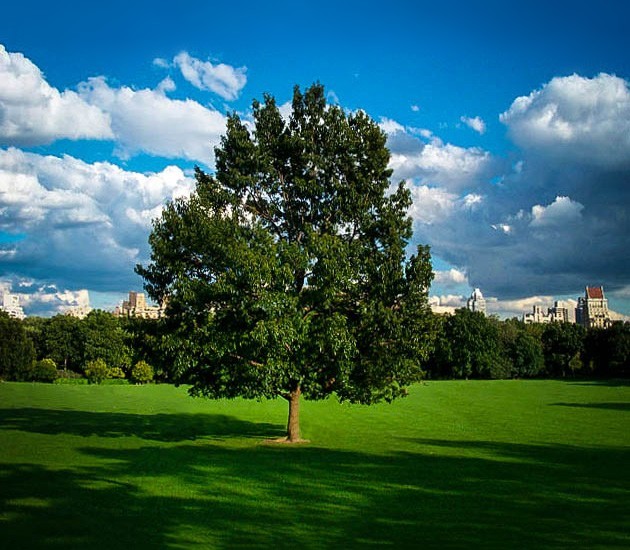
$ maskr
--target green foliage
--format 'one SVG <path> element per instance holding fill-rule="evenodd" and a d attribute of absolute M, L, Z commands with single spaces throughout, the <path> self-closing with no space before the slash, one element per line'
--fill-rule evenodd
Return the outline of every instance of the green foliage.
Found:
<path fill-rule="evenodd" d="M 154 371 L 155 379 L 164 382 L 172 381 L 173 359 L 168 348 L 170 327 L 167 319 L 147 319 L 139 317 L 121 317 L 119 321 L 126 336 L 126 344 L 131 351 L 132 365 L 140 361 L 144 361 L 151 365 Z"/>
<path fill-rule="evenodd" d="M 89 313 L 82 323 L 82 331 L 84 339 L 84 361 L 91 361 L 97 359 L 103 359 L 111 368 L 126 369 L 131 363 L 131 353 L 126 343 L 126 335 L 118 319 L 110 313 L 99 310 L 94 310 Z"/>
<path fill-rule="evenodd" d="M 295 88 L 290 119 L 285 122 L 272 96 L 253 104 L 254 132 L 235 114 L 228 118 L 227 131 L 216 151 L 216 176 L 210 176 L 196 169 L 197 191 L 187 200 L 177 200 L 166 207 L 151 233 L 151 264 L 136 269 L 145 279 L 148 292 L 158 302 L 168 297 L 168 315 L 173 331 L 165 346 L 172 353 L 180 379 L 192 383 L 192 393 L 215 397 L 288 397 L 296 392 L 310 399 L 322 399 L 334 392 L 343 400 L 364 403 L 393 399 L 406 393 L 405 386 L 421 378 L 421 362 L 427 358 L 432 342 L 432 318 L 426 297 L 432 276 L 428 247 L 419 247 L 416 254 L 407 259 L 407 247 L 412 231 L 407 209 L 411 203 L 409 191 L 401 184 L 390 193 L 389 153 L 385 146 L 386 136 L 362 110 L 349 115 L 336 105 L 327 105 L 323 86 L 315 85 L 303 92 Z"/>
<path fill-rule="evenodd" d="M 52 383 L 58 378 L 58 374 L 55 362 L 51 358 L 46 358 L 35 362 L 33 373 L 33 381 Z"/>
<path fill-rule="evenodd" d="M 83 375 L 83 373 L 74 372 L 74 371 L 58 369 L 57 374 L 57 378 L 55 381 L 56 384 L 76 384 L 80 385 L 89 383 L 88 381 Z"/>
<path fill-rule="evenodd" d="M 33 343 L 35 351 L 35 358 L 40 359 L 50 357 L 46 352 L 44 340 L 44 331 L 46 326 L 50 321 L 50 319 L 34 316 L 30 316 L 21 321 L 28 337 Z"/>
<path fill-rule="evenodd" d="M 568 323 L 551 323 L 546 325 L 541 338 L 545 357 L 546 371 L 546 375 L 564 377 L 570 374 L 574 374 L 581 368 L 582 364 L 579 356 L 584 351 L 584 342 L 586 331 L 581 325 Z"/>
<path fill-rule="evenodd" d="M 630 376 L 630 323 L 614 323 L 609 329 L 591 329 L 587 332 L 584 345 L 585 361 L 589 366 L 591 372 L 604 376 Z"/>
<path fill-rule="evenodd" d="M 153 368 L 147 363 L 144 361 L 138 361 L 132 368 L 130 377 L 131 381 L 137 384 L 145 384 L 150 382 L 153 380 L 154 374 Z"/>
<path fill-rule="evenodd" d="M 115 379 L 124 379 L 125 377 L 125 372 L 119 367 L 110 367 L 109 370 L 109 374 L 108 378 Z"/>
<path fill-rule="evenodd" d="M 99 384 L 110 377 L 110 369 L 104 360 L 99 358 L 99 359 L 92 360 L 87 363 L 84 369 L 85 375 L 90 384 Z"/>
<path fill-rule="evenodd" d="M 85 336 L 82 329 L 83 321 L 75 317 L 64 315 L 57 315 L 49 319 L 45 319 L 41 328 L 40 351 L 41 357 L 48 357 L 54 360 L 60 369 L 79 372 L 84 361 L 85 351 Z"/>
<path fill-rule="evenodd" d="M 12 318 L 4 311 L 0 311 L 0 379 L 20 381 L 27 381 L 32 379 L 33 373 L 33 362 L 35 358 L 35 352 L 33 344 L 20 320 Z"/>
<path fill-rule="evenodd" d="M 518 320 L 512 319 L 498 323 L 499 334 L 505 359 L 510 363 L 510 372 L 513 377 L 521 378 L 532 377 L 536 376 L 543 372 L 545 366 L 541 340 L 537 333 L 537 329 Z"/>
<path fill-rule="evenodd" d="M 498 321 L 487 317 L 479 312 L 473 312 L 466 309 L 457 309 L 454 315 L 442 318 L 440 328 L 440 336 L 437 340 L 434 355 L 429 363 L 433 372 L 441 377 L 466 378 L 510 378 L 510 366 L 503 355 L 499 334 Z"/>

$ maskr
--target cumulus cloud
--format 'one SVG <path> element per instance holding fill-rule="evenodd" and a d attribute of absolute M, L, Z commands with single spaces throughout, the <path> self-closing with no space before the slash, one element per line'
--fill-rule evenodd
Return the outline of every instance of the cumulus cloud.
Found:
<path fill-rule="evenodd" d="M 0 45 L 0 145 L 11 145 L 26 146 L 46 144 L 62 138 L 73 139 L 111 139 L 113 135 L 109 116 L 96 106 L 88 103 L 74 91 L 66 90 L 61 92 L 48 84 L 39 68 L 22 54 L 7 52 L 4 46 Z"/>
<path fill-rule="evenodd" d="M 116 88 L 110 86 L 104 77 L 93 77 L 79 86 L 79 94 L 83 100 L 105 112 L 111 117 L 111 126 L 116 139 L 119 155 L 124 158 L 140 152 L 144 152 L 169 158 L 183 158 L 208 164 L 213 160 L 213 148 L 219 143 L 220 137 L 225 131 L 226 118 L 222 113 L 205 107 L 193 100 L 177 100 L 167 97 L 164 92 L 173 86 L 168 82 L 156 90 L 148 89 L 134 90 L 126 86 Z"/>
<path fill-rule="evenodd" d="M 506 311 L 522 310 L 524 304 L 508 303 L 526 296 L 579 295 L 585 284 L 601 284 L 612 293 L 627 286 L 630 258 L 627 252 L 627 236 L 630 232 L 630 188 L 627 184 L 630 179 L 630 115 L 627 83 L 618 77 L 600 75 L 593 79 L 579 77 L 555 78 L 541 89 L 517 99 L 501 117 L 517 147 L 509 164 L 498 161 L 485 152 L 445 145 L 434 136 L 426 142 L 404 129 L 389 135 L 395 177 L 406 177 L 411 188 L 413 203 L 410 212 L 415 221 L 414 239 L 431 245 L 433 254 L 466 272 L 470 285 L 481 288 L 487 296 L 498 296 Z"/>
<path fill-rule="evenodd" d="M 541 89 L 516 99 L 508 110 L 501 114 L 500 119 L 508 128 L 509 134 L 515 143 L 524 149 L 534 151 L 539 155 L 566 160 L 578 164 L 592 164 L 604 167 L 630 167 L 630 88 L 627 81 L 616 76 L 603 73 L 594 78 L 587 78 L 577 75 L 554 78 Z"/>
<path fill-rule="evenodd" d="M 18 273 L 36 280 L 48 280 L 63 288 L 82 288 L 90 282 L 90 289 L 115 290 L 138 284 L 132 269 L 135 264 L 146 260 L 148 253 L 147 239 L 152 219 L 159 215 L 166 200 L 189 194 L 194 184 L 178 167 L 170 166 L 158 173 L 144 174 L 126 171 L 110 163 L 87 163 L 72 157 L 43 156 L 14 149 L 0 150 L 0 229 L 26 235 L 20 241 L 9 244 L 0 244 L 0 250 L 12 250 L 10 255 L 0 255 L 0 277 Z"/>
<path fill-rule="evenodd" d="M 410 189 L 412 196 L 412 204 L 409 213 L 416 224 L 431 225 L 448 219 L 458 206 L 458 199 L 457 195 L 442 189 L 429 187 L 424 185 L 412 185 Z"/>
<path fill-rule="evenodd" d="M 462 116 L 460 119 L 465 125 L 472 129 L 476 132 L 482 135 L 486 132 L 486 123 L 482 118 L 478 116 L 472 117 Z"/>
<path fill-rule="evenodd" d="M 459 285 L 464 284 L 468 284 L 468 280 L 466 272 L 453 268 L 449 270 L 439 271 L 435 271 L 435 275 L 433 283 L 442 285 L 447 286 Z"/>
<path fill-rule="evenodd" d="M 0 290 L 3 286 L 7 292 L 17 295 L 21 306 L 27 315 L 36 315 L 47 316 L 66 313 L 74 309 L 80 309 L 87 312 L 90 308 L 90 297 L 87 289 L 71 290 L 58 288 L 55 284 L 45 283 L 38 281 L 26 279 L 15 279 L 11 281 L 0 282 Z"/>
<path fill-rule="evenodd" d="M 22 54 L 9 52 L 0 44 L 0 145 L 25 146 L 47 144 L 59 139 L 90 139 L 111 140 L 115 142 L 117 155 L 124 159 L 141 152 L 171 158 L 181 158 L 209 165 L 213 163 L 214 149 L 225 131 L 226 117 L 222 113 L 192 100 L 171 99 L 166 94 L 177 89 L 174 81 L 168 76 L 153 89 L 148 88 L 137 90 L 127 86 L 111 87 L 104 76 L 93 77 L 78 85 L 78 91 L 60 91 L 48 84 L 39 68 Z M 239 86 L 244 83 L 237 70 L 235 77 Z M 219 76 L 227 71 L 226 66 L 219 65 Z M 225 90 L 229 89 L 229 78 L 224 82 Z"/>
<path fill-rule="evenodd" d="M 198 89 L 212 91 L 221 97 L 226 100 L 233 100 L 237 98 L 240 92 L 245 85 L 247 80 L 245 67 L 236 68 L 226 64 L 220 63 L 215 65 L 209 61 L 202 61 L 189 55 L 185 50 L 174 57 L 173 63 L 181 72 L 185 79 Z"/>
<path fill-rule="evenodd" d="M 455 191 L 477 188 L 492 177 L 496 170 L 495 161 L 489 153 L 478 147 L 466 148 L 443 142 L 427 130 L 408 128 L 395 121 L 383 117 L 379 125 L 388 135 L 388 146 L 391 152 L 390 166 L 394 171 L 394 179 L 408 179 L 418 183 Z"/>
<path fill-rule="evenodd" d="M 561 196 L 557 196 L 553 203 L 547 206 L 536 205 L 532 207 L 532 220 L 530 224 L 533 227 L 560 227 L 578 221 L 581 217 L 581 213 L 584 208 L 582 204 L 571 200 L 569 197 Z"/>

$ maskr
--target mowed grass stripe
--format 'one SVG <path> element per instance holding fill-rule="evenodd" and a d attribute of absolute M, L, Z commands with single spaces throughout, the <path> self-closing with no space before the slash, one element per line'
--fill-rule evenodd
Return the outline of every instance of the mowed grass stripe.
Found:
<path fill-rule="evenodd" d="M 380 546 L 413 547 L 626 547 L 630 544 L 630 386 L 621 382 L 510 381 L 445 381 L 414 385 L 408 399 L 367 407 L 329 401 L 302 403 L 302 431 L 312 444 L 294 447 L 267 445 L 263 441 L 283 434 L 287 413 L 285 401 L 205 400 L 188 398 L 184 388 L 165 386 L 76 386 L 0 383 L 0 546 L 15 548 L 85 548 L 292 547 L 299 545 L 307 548 Z"/>

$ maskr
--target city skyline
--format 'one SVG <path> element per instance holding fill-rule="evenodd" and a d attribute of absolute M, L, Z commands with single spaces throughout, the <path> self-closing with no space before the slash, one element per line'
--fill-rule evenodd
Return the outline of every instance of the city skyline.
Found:
<path fill-rule="evenodd" d="M 326 10 L 274 1 L 262 10 L 252 3 L 217 7 L 188 0 L 171 9 L 116 2 L 78 9 L 71 3 L 26 2 L 7 5 L 0 21 L 0 287 L 24 296 L 27 314 L 49 314 L 90 301 L 95 308 L 114 309 L 130 290 L 143 288 L 133 266 L 149 259 L 148 234 L 165 201 L 190 193 L 194 165 L 213 172 L 213 146 L 218 144 L 228 112 L 237 111 L 246 121 L 251 115 L 251 101 L 270 91 L 286 115 L 293 85 L 305 87 L 318 80 L 326 86 L 329 101 L 351 110 L 363 109 L 382 126 L 391 151 L 392 183 L 405 179 L 412 193 L 413 243 L 431 244 L 436 276 L 431 293 L 445 303 L 463 302 L 477 286 L 483 290 L 489 312 L 509 317 L 555 301 L 575 300 L 585 286 L 604 285 L 611 310 L 630 316 L 630 255 L 627 250 L 630 162 L 630 38 L 624 27 L 630 7 L 623 1 L 479 3 L 446 2 L 439 6 L 424 2 L 363 3 L 345 2 Z"/>

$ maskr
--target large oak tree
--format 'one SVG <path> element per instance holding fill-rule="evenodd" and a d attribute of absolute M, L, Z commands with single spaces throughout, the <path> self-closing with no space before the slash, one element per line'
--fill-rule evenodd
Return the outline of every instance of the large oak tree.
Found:
<path fill-rule="evenodd" d="M 228 119 L 227 130 L 216 152 L 216 172 L 214 177 L 196 169 L 196 190 L 190 197 L 169 203 L 155 224 L 150 239 L 152 250 L 151 263 L 136 268 L 145 279 L 147 292 L 156 300 L 167 300 L 172 349 L 180 378 L 192 384 L 191 393 L 210 397 L 285 398 L 289 403 L 287 442 L 299 441 L 299 398 L 322 399 L 335 392 L 343 400 L 368 404 L 405 395 L 406 386 L 422 377 L 420 365 L 431 347 L 431 317 L 426 295 L 433 277 L 428 247 L 419 246 L 415 255 L 408 255 L 407 246 L 413 230 L 407 213 L 411 194 L 402 184 L 390 190 L 389 154 L 384 133 L 363 111 L 348 114 L 339 106 L 327 104 L 323 87 L 315 84 L 303 93 L 295 87 L 290 116 L 285 120 L 271 95 L 253 103 L 253 126 L 233 114 Z"/>

